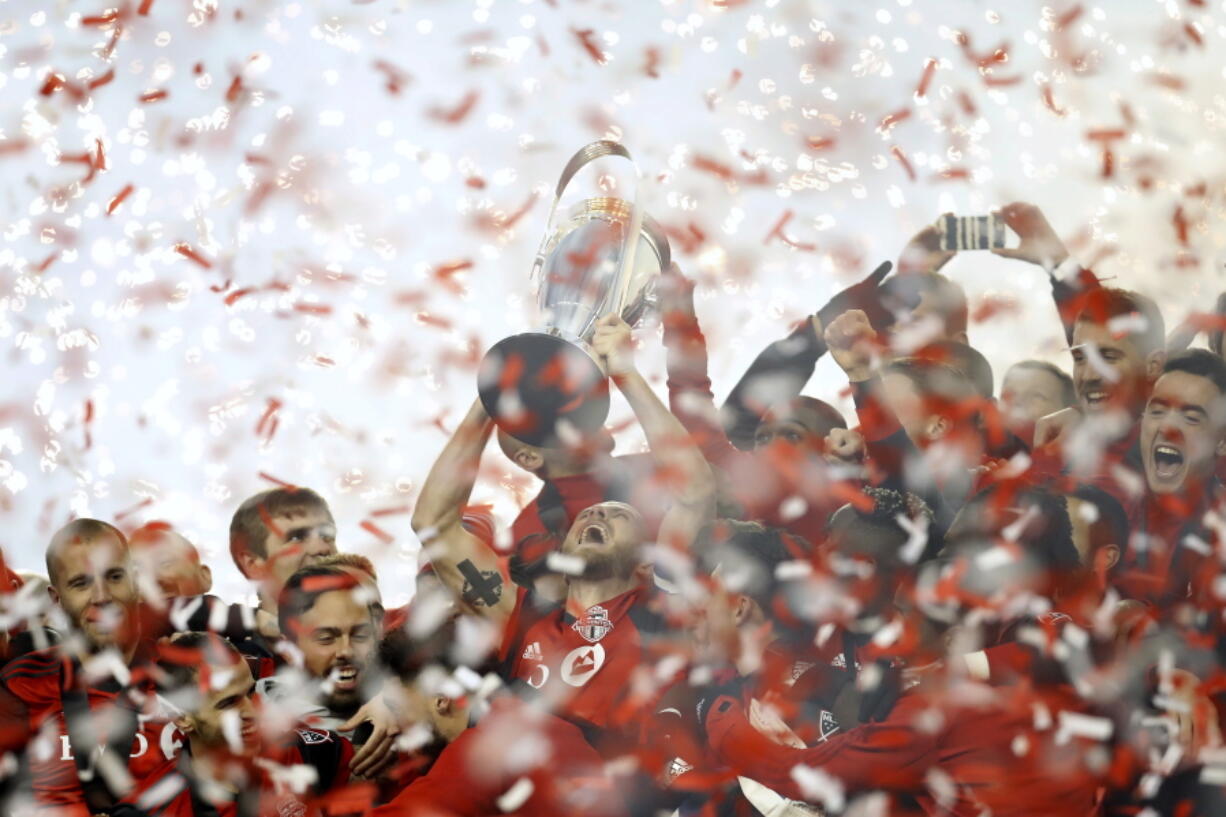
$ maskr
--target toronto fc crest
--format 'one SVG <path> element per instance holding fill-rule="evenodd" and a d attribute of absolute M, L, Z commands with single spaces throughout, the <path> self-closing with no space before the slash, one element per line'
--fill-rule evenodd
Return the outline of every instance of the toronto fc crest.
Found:
<path fill-rule="evenodd" d="M 586 640 L 591 643 L 599 642 L 614 626 L 610 620 L 606 609 L 598 605 L 594 605 L 590 608 L 572 625 L 572 629 L 578 633 Z"/>

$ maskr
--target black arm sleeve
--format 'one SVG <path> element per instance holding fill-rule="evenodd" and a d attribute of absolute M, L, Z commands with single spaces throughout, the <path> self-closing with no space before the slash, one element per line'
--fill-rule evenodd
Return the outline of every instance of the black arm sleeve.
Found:
<path fill-rule="evenodd" d="M 818 360 L 826 350 L 825 344 L 816 334 L 811 320 L 806 318 L 799 327 L 788 336 L 767 346 L 757 357 L 731 391 L 721 410 L 722 421 L 728 438 L 739 450 L 752 450 L 754 433 L 768 407 L 797 397 L 812 375 Z"/>

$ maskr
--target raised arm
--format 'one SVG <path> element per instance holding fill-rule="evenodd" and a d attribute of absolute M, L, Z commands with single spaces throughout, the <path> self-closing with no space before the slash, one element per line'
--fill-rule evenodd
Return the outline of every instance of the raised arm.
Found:
<path fill-rule="evenodd" d="M 1002 207 L 1000 214 L 1006 223 L 1020 238 L 1019 247 L 994 249 L 993 253 L 1006 258 L 1025 261 L 1043 268 L 1048 274 L 1052 289 L 1052 295 L 1068 343 L 1072 343 L 1073 326 L 1086 294 L 1101 285 L 1096 276 L 1078 264 L 1038 207 L 1030 203 L 1016 202 Z"/>
<path fill-rule="evenodd" d="M 481 456 L 494 425 L 478 400 L 473 405 L 435 462 L 424 484 L 413 515 L 412 524 L 439 579 L 450 589 L 465 608 L 500 626 L 505 625 L 515 606 L 516 594 L 510 589 L 500 561 L 493 551 L 463 527 L 462 515 L 475 483 Z"/>
<path fill-rule="evenodd" d="M 670 412 L 634 365 L 630 327 L 617 315 L 607 315 L 598 322 L 592 343 L 593 351 L 604 361 L 607 372 L 627 400 L 645 434 L 660 473 L 665 476 L 674 501 L 661 522 L 658 538 L 662 544 L 691 547 L 700 532 L 714 517 L 716 480 L 702 453 L 678 419 Z"/>
<path fill-rule="evenodd" d="M 827 349 L 822 336 L 824 327 L 849 308 L 864 310 L 878 329 L 885 329 L 893 318 L 880 303 L 877 293 L 878 287 L 891 270 L 892 264 L 886 261 L 863 280 L 837 294 L 815 314 L 801 323 L 789 336 L 766 347 L 758 356 L 733 388 L 723 407 L 724 425 L 729 438 L 736 447 L 745 450 L 753 448 L 754 433 L 768 407 L 797 397 L 813 373 L 817 361 Z"/>

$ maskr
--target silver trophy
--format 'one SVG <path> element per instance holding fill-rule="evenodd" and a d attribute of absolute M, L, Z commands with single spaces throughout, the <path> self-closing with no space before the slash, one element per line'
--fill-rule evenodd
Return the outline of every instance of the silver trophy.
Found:
<path fill-rule="evenodd" d="M 609 409 L 608 384 L 604 373 L 592 355 L 589 344 L 599 317 L 616 312 L 633 327 L 654 303 L 654 283 L 670 262 L 669 245 L 661 229 L 641 209 L 637 199 L 641 176 L 627 149 L 617 142 L 598 141 L 581 148 L 568 162 L 559 179 L 544 236 L 533 265 L 531 280 L 536 289 L 540 326 L 536 330 L 505 338 L 488 351 L 478 372 L 479 396 L 486 410 L 503 431 L 531 445 L 548 446 L 575 444 L 604 423 Z M 635 185 L 633 201 L 607 196 L 584 198 L 561 214 L 560 201 L 571 180 L 585 165 L 604 157 L 621 157 L 633 167 Z"/>

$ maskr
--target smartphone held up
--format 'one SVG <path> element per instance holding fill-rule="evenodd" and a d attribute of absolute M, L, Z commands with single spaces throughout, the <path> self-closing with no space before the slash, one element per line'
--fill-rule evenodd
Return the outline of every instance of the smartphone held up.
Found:
<path fill-rule="evenodd" d="M 954 251 L 1000 249 L 1006 247 L 1007 231 L 1005 223 L 999 214 L 994 214 L 979 216 L 955 216 L 951 214 L 943 216 L 937 224 L 940 236 L 940 249 Z"/>

